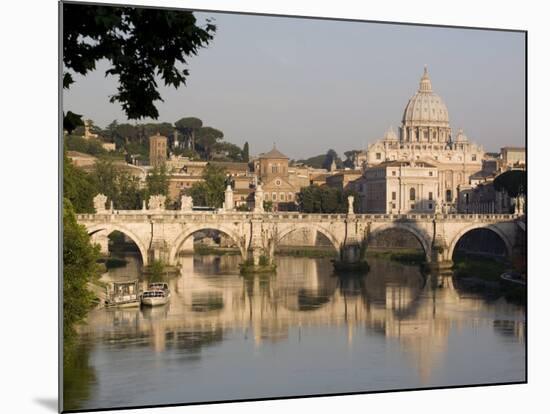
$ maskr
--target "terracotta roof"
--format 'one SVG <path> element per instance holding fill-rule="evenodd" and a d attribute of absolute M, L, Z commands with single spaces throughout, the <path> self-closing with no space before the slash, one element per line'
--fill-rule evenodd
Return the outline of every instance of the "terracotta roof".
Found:
<path fill-rule="evenodd" d="M 277 150 L 275 146 L 274 146 L 272 150 L 266 153 L 263 153 L 259 155 L 259 158 L 266 158 L 285 159 L 289 159 L 286 155 L 282 154 L 279 150 Z"/>

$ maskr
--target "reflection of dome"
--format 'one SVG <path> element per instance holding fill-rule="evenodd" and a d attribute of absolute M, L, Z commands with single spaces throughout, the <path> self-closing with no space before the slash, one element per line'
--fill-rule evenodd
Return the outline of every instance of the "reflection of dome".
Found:
<path fill-rule="evenodd" d="M 433 123 L 439 126 L 449 127 L 449 119 L 447 107 L 441 98 L 437 94 L 433 93 L 432 88 L 431 81 L 428 75 L 427 68 L 425 67 L 418 92 L 410 99 L 405 109 L 403 116 L 403 124 L 422 124 Z"/>

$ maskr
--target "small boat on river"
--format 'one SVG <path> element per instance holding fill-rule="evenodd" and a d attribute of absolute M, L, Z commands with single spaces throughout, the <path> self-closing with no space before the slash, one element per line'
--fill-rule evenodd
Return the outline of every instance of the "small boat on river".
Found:
<path fill-rule="evenodd" d="M 509 271 L 502 274 L 500 275 L 501 279 L 514 283 L 522 285 L 526 285 L 525 279 L 518 273 L 513 271 Z"/>
<path fill-rule="evenodd" d="M 106 307 L 138 307 L 140 304 L 139 280 L 132 280 L 134 281 L 120 282 L 113 282 L 111 288 L 107 290 L 107 298 L 105 302 Z"/>
<path fill-rule="evenodd" d="M 148 290 L 144 292 L 141 296 L 141 304 L 144 306 L 155 306 L 164 305 L 169 302 L 170 297 L 170 293 L 171 292 L 159 289 L 155 289 L 153 290 Z"/>

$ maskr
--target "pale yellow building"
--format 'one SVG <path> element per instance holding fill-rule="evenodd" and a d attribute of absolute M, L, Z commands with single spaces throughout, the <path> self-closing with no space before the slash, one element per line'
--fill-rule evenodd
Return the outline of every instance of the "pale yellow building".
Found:
<path fill-rule="evenodd" d="M 526 154 L 525 147 L 502 147 L 500 154 L 500 170 L 505 171 L 509 169 L 526 169 Z"/>
<path fill-rule="evenodd" d="M 424 161 L 387 161 L 376 166 L 367 168 L 364 173 L 364 182 L 362 195 L 367 213 L 396 214 L 421 213 L 431 213 L 435 211 L 439 182 L 437 167 Z"/>

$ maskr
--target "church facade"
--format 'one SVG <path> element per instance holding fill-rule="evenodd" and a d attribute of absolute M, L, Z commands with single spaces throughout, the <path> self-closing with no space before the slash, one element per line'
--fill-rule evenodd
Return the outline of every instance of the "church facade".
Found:
<path fill-rule="evenodd" d="M 448 108 L 440 96 L 434 93 L 428 71 L 425 67 L 418 90 L 409 100 L 404 110 L 401 125 L 398 136 L 392 129 L 388 130 L 383 138 L 369 145 L 366 151 L 358 155 L 357 160 L 363 165 L 357 165 L 365 170 L 391 161 L 425 162 L 438 168 L 438 185 L 437 192 L 434 196 L 440 204 L 451 210 L 456 208 L 461 185 L 469 185 L 470 176 L 482 170 L 482 163 L 485 153 L 483 147 L 470 141 L 463 131 L 459 129 L 454 136 L 450 125 Z"/>

